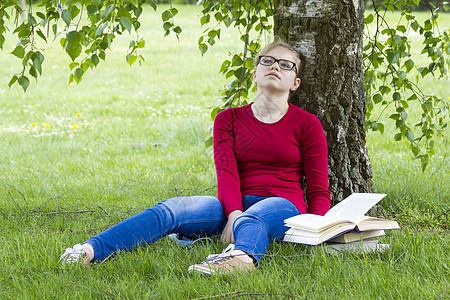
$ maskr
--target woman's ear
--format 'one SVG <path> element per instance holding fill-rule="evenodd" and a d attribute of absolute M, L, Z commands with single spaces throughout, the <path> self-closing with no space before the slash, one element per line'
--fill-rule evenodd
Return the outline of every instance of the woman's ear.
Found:
<path fill-rule="evenodd" d="M 299 85 L 300 87 L 301 79 L 299 78 L 295 78 L 294 84 L 291 86 L 290 91 L 292 91 L 292 92 L 298 89 Z"/>

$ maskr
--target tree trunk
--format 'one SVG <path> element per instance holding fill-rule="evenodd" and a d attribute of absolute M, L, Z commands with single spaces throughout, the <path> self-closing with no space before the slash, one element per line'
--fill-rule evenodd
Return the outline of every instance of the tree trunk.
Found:
<path fill-rule="evenodd" d="M 354 192 L 373 192 L 371 165 L 365 143 L 365 131 L 364 127 L 365 113 L 364 80 L 362 57 L 362 52 L 364 9 L 363 0 L 274 0 L 274 29 L 276 37 L 291 44 L 306 56 L 306 65 L 300 88 L 293 96 L 291 102 L 296 105 L 316 115 L 322 123 L 328 141 L 329 161 L 329 186 L 333 196 L 333 203 L 337 202 Z"/>

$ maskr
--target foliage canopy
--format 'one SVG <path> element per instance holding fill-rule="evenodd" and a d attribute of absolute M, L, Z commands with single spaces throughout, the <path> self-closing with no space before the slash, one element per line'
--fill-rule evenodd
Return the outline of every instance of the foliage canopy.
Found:
<path fill-rule="evenodd" d="M 382 107 L 382 111 L 393 109 L 390 119 L 394 120 L 397 131 L 394 140 L 405 139 L 410 142 L 412 153 L 421 160 L 422 168 L 426 167 L 430 158 L 435 152 L 435 139 L 442 139 L 448 144 L 448 138 L 445 134 L 449 116 L 449 100 L 432 95 L 427 95 L 422 92 L 419 85 L 420 78 L 431 75 L 439 79 L 447 77 L 450 60 L 450 29 L 441 30 L 438 25 L 440 10 L 432 7 L 429 18 L 422 23 L 417 20 L 413 9 L 419 5 L 420 0 L 384 0 L 383 5 L 378 5 L 376 1 L 372 1 L 373 9 L 364 19 L 367 28 L 364 33 L 363 63 L 365 68 L 366 112 L 366 129 L 383 133 L 384 127 L 379 115 L 374 114 L 374 107 Z M 11 31 L 17 38 L 18 43 L 10 53 L 22 62 L 22 70 L 13 76 L 8 85 L 18 84 L 26 91 L 33 76 L 36 80 L 42 73 L 42 64 L 45 58 L 37 40 L 56 39 L 71 59 L 69 81 L 79 83 L 87 71 L 96 67 L 106 56 L 116 37 L 128 32 L 131 37 L 126 59 L 129 64 L 142 63 L 145 59 L 138 51 L 145 47 L 145 40 L 139 36 L 140 18 L 143 9 L 150 7 L 156 11 L 157 3 L 153 0 L 38 0 L 38 6 L 29 5 L 24 9 L 14 0 L 3 0 L 0 4 L 0 47 L 3 51 L 7 31 Z M 262 44 L 262 37 L 272 31 L 273 11 L 277 1 L 202 0 L 197 3 L 203 7 L 200 23 L 205 29 L 197 42 L 202 55 L 220 39 L 222 30 L 233 27 L 239 30 L 243 47 L 241 53 L 234 53 L 221 64 L 220 72 L 231 81 L 224 87 L 221 97 L 211 115 L 213 119 L 222 109 L 247 103 L 252 83 L 252 72 L 255 57 Z M 178 37 L 183 31 L 174 19 L 179 11 L 172 5 L 161 13 L 162 25 L 166 36 L 172 33 Z M 411 32 L 419 35 L 423 38 L 421 56 L 425 57 L 426 63 L 419 64 L 411 52 Z M 407 113 L 412 103 L 418 103 L 422 112 L 419 120 L 412 120 Z M 387 11 L 401 11 L 398 24 L 390 24 L 385 17 Z M 376 22 L 376 30 L 370 33 L 369 24 Z M 418 127 L 420 134 L 415 136 L 413 127 Z M 443 6 L 445 10 L 449 9 L 448 3 L 444 1 Z M 13 28 L 6 27 L 13 21 Z M 413 126 L 410 121 L 417 122 Z"/>

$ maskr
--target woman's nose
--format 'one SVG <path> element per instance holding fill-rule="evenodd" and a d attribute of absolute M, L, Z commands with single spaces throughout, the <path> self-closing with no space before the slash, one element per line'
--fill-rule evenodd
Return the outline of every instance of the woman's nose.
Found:
<path fill-rule="evenodd" d="M 274 62 L 271 66 L 271 69 L 274 70 L 278 70 L 279 72 L 280 68 L 278 62 Z"/>

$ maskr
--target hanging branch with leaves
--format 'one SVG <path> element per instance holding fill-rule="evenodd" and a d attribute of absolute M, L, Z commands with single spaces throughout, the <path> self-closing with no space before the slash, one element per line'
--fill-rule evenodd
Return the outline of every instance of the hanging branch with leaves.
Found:
<path fill-rule="evenodd" d="M 421 161 L 422 169 L 426 168 L 430 158 L 435 152 L 434 144 L 436 139 L 443 139 L 444 143 L 448 144 L 448 137 L 444 135 L 448 122 L 449 104 L 448 99 L 424 94 L 418 85 L 421 77 L 431 76 L 441 79 L 447 76 L 450 60 L 450 32 L 448 28 L 441 32 L 438 26 L 439 11 L 431 8 L 431 16 L 421 24 L 416 18 L 413 8 L 419 5 L 419 0 L 384 0 L 384 6 L 377 6 L 373 0 L 374 12 L 366 15 L 365 19 L 366 23 L 364 53 L 366 104 L 367 109 L 366 118 L 366 129 L 376 131 L 384 132 L 384 125 L 379 118 L 387 111 L 391 112 L 389 118 L 394 121 L 397 132 L 393 139 L 398 141 L 405 139 L 409 142 L 412 153 Z M 411 32 L 417 33 L 423 40 L 421 55 L 426 57 L 426 63 L 421 66 L 411 51 Z M 412 105 L 419 106 L 422 112 L 420 118 L 415 125 L 410 124 L 411 120 L 408 113 Z M 400 15 L 400 19 L 396 26 L 392 26 L 385 20 L 386 13 L 397 11 Z M 373 117 L 374 107 L 382 107 L 382 114 Z M 375 33 L 371 33 L 368 25 L 376 21 Z M 448 4 L 443 5 L 448 11 Z M 419 130 L 419 135 L 414 134 Z"/>

